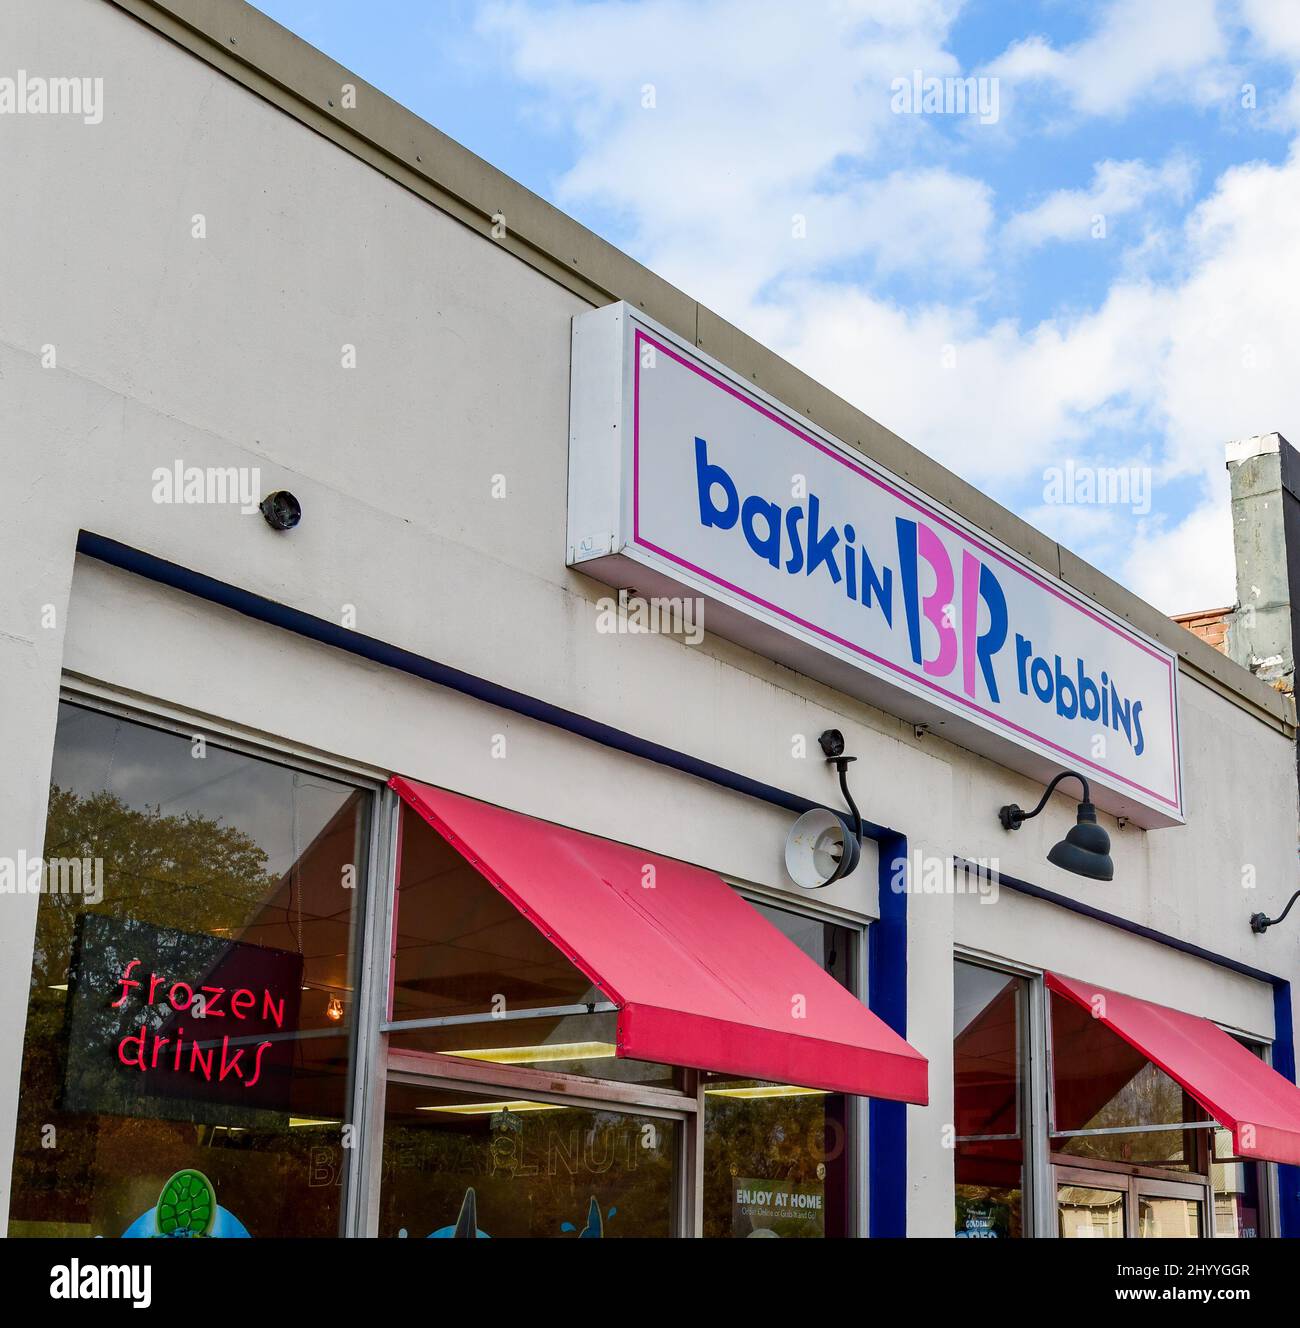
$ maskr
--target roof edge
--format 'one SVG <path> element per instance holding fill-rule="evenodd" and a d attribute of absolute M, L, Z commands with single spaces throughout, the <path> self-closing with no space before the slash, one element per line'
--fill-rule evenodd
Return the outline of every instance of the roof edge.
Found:
<path fill-rule="evenodd" d="M 744 333 L 243 0 L 106 0 L 188 51 L 592 304 L 626 300 L 828 431 L 1179 655 L 1181 670 L 1287 736 L 1295 736 L 1295 713 L 1290 701 L 1249 672 L 754 339 Z M 348 83 L 357 89 L 355 108 L 343 108 L 342 88 Z M 499 239 L 491 233 L 497 216 L 504 218 L 505 234 Z"/>

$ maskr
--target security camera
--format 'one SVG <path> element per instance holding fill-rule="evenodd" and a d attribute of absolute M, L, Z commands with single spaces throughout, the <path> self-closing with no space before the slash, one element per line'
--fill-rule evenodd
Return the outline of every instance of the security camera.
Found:
<path fill-rule="evenodd" d="M 270 527 L 278 531 L 292 530 L 301 521 L 302 511 L 300 502 L 291 492 L 284 490 L 271 492 L 259 505 L 259 509 Z"/>

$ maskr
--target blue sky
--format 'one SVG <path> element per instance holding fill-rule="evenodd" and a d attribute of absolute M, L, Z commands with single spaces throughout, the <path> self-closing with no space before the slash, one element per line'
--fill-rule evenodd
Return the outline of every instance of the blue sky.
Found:
<path fill-rule="evenodd" d="M 1300 444 L 1300 172 L 1300 0 L 799 0 L 257 0 L 263 11 L 813 374 L 876 418 L 1167 611 L 1231 604 L 1234 595 L 1224 442 L 1276 429 Z M 901 88 L 917 79 L 977 79 L 986 114 L 908 107 Z M 1110 502 L 1058 501 L 1067 463 L 1077 475 L 1104 470 L 1124 480 Z"/>

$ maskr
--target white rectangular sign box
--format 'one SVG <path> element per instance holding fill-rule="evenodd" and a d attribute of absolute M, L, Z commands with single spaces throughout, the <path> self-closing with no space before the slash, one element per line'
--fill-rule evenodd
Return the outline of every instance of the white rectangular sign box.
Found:
<path fill-rule="evenodd" d="M 1042 781 L 1066 768 L 1090 778 L 1096 804 L 1146 827 L 1183 821 L 1175 655 L 628 306 L 618 304 L 574 318 L 572 359 L 568 563 L 610 585 L 655 595 L 703 597 L 704 627 Z"/>

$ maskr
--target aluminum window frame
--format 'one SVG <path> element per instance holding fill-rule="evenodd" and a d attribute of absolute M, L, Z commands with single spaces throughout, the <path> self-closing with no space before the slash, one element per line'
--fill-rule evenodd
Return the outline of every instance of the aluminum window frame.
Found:
<path fill-rule="evenodd" d="M 1123 1195 L 1125 1230 L 1122 1237 L 1127 1240 L 1140 1239 L 1140 1204 L 1143 1197 L 1184 1199 L 1200 1204 L 1200 1239 L 1215 1238 L 1215 1216 L 1213 1206 L 1213 1190 L 1207 1177 L 1192 1177 L 1182 1180 L 1150 1176 L 1141 1171 L 1118 1164 L 1111 1167 L 1098 1167 L 1091 1158 L 1084 1166 L 1057 1165 L 1054 1169 L 1056 1185 L 1077 1185 L 1105 1190 Z M 1064 1239 L 1060 1235 L 1058 1218 L 1056 1228 L 1057 1239 Z"/>
<path fill-rule="evenodd" d="M 372 1045 L 371 1026 L 374 1020 L 369 972 L 375 956 L 370 944 L 372 920 L 389 879 L 382 869 L 387 849 L 384 813 L 387 775 L 374 767 L 337 758 L 282 737 L 268 734 L 158 698 L 146 697 L 66 669 L 61 676 L 58 701 L 191 740 L 198 735 L 219 748 L 348 785 L 366 795 L 366 860 L 358 884 L 360 896 L 353 922 L 355 1008 L 345 1098 L 352 1104 L 352 1121 L 345 1121 L 339 1135 L 344 1157 L 338 1239 L 357 1235 L 356 1211 L 366 1180 L 363 1169 L 368 1160 L 356 1141 L 364 1138 L 370 1095 L 370 1074 L 362 1072 L 362 1053 Z"/>
<path fill-rule="evenodd" d="M 1023 1142 L 1022 1181 L 1022 1239 L 1043 1238 L 1048 1216 L 1054 1217 L 1051 1165 L 1047 1155 L 1047 1096 L 1050 1092 L 1050 1077 L 1044 1074 L 1046 1044 L 1042 997 L 1046 991 L 1043 971 L 966 946 L 955 945 L 952 963 L 964 963 L 1022 981 L 1017 997 L 1017 1010 L 1022 1034 L 1018 1057 L 1020 1082 L 1017 1107 Z M 953 1193 L 957 1189 L 954 1166 Z"/>
<path fill-rule="evenodd" d="M 848 990 L 865 1008 L 869 974 L 868 929 L 877 919 L 812 898 L 805 899 L 724 876 L 728 885 L 750 903 L 763 905 L 844 928 L 850 933 L 852 951 L 848 966 L 851 983 Z M 865 1239 L 869 1237 L 870 1198 L 869 1193 L 869 1099 L 846 1093 L 848 1113 L 847 1141 L 853 1152 L 849 1184 L 849 1239 Z M 703 1116 L 701 1112 L 701 1169 L 703 1148 Z"/>
<path fill-rule="evenodd" d="M 702 1076 L 684 1068 L 681 1089 L 558 1073 L 529 1065 L 495 1065 L 438 1053 L 395 1049 L 391 1044 L 392 1035 L 427 1024 L 420 1020 L 393 1021 L 389 1018 L 395 973 L 397 904 L 403 817 L 417 814 L 392 790 L 385 787 L 383 820 L 388 827 L 383 898 L 370 924 L 377 952 L 369 982 L 373 1054 L 368 1065 L 363 1140 L 357 1170 L 358 1197 L 350 1235 L 377 1237 L 379 1230 L 386 1095 L 389 1082 L 498 1095 L 505 1092 L 589 1109 L 651 1116 L 676 1122 L 678 1134 L 671 1229 L 673 1238 L 690 1238 L 701 1231 L 702 1107 Z"/>

